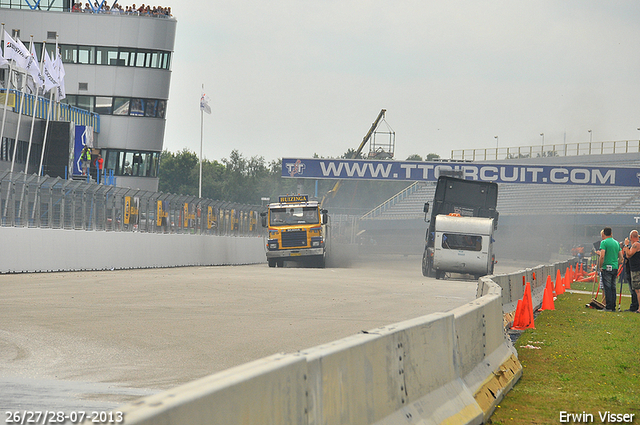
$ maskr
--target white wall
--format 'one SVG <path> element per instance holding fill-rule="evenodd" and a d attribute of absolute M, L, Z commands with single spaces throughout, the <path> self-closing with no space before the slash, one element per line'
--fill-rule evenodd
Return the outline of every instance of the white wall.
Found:
<path fill-rule="evenodd" d="M 0 273 L 78 270 L 94 270 L 157 267 L 251 264 L 266 262 L 263 239 L 259 237 L 235 237 L 171 234 L 89 231 L 0 227 Z"/>

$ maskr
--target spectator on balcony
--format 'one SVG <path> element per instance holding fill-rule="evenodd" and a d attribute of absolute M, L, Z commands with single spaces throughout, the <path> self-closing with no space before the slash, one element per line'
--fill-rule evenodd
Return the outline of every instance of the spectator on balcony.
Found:
<path fill-rule="evenodd" d="M 82 176 L 86 176 L 89 171 L 91 162 L 91 152 L 89 146 L 85 146 L 82 151 L 80 156 L 82 167 Z"/>

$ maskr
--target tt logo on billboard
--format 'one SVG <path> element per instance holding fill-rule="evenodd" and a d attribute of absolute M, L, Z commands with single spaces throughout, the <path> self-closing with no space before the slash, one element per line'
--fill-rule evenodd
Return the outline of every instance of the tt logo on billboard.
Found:
<path fill-rule="evenodd" d="M 304 170 L 306 166 L 300 161 L 302 160 L 298 160 L 294 163 L 289 163 L 285 164 L 286 167 L 289 175 L 292 177 L 296 175 L 302 175 Z"/>

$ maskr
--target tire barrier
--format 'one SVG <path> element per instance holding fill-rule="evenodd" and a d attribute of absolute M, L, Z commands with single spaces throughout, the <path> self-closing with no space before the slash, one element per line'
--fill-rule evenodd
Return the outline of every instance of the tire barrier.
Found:
<path fill-rule="evenodd" d="M 553 276 L 573 263 L 568 261 L 548 266 L 541 266 L 506 275 L 479 278 L 476 300 L 445 313 L 437 313 L 363 332 L 337 341 L 289 354 L 278 354 L 218 373 L 116 409 L 124 413 L 127 424 L 153 425 L 186 423 L 193 424 L 338 424 L 361 425 L 421 424 L 425 423 L 480 424 L 488 420 L 500 401 L 522 375 L 522 367 L 506 330 L 507 317 L 514 312 L 516 301 L 524 295 L 523 282 L 531 282 L 533 304 L 541 303 L 547 276 Z"/>

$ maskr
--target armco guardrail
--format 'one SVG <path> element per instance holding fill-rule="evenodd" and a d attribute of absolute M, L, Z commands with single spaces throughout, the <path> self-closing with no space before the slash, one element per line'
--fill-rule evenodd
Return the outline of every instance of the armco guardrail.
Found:
<path fill-rule="evenodd" d="M 436 313 L 376 329 L 295 353 L 275 355 L 224 371 L 162 393 L 151 396 L 116 410 L 123 412 L 127 424 L 155 425 L 160 424 L 321 424 L 377 425 L 431 423 L 479 424 L 487 421 L 499 402 L 523 374 L 517 354 L 506 332 L 504 316 L 515 309 L 515 301 L 523 296 L 522 281 L 532 282 L 532 290 L 537 297 L 546 282 L 546 276 L 566 269 L 570 262 L 532 268 L 508 275 L 484 277 L 479 280 L 476 300 L 446 313 Z"/>

